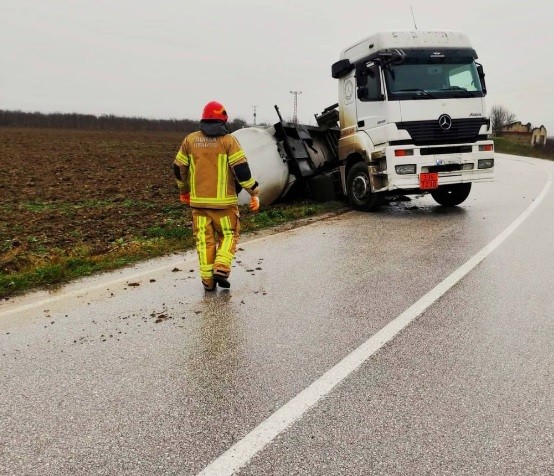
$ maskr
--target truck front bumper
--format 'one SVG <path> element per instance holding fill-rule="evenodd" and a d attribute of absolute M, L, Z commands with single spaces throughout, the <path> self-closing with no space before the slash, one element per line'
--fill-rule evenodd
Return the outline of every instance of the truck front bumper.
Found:
<path fill-rule="evenodd" d="M 466 144 L 450 146 L 433 146 L 425 147 L 403 146 L 391 146 L 386 148 L 386 178 L 380 191 L 407 190 L 420 189 L 420 174 L 427 172 L 438 172 L 438 186 L 444 185 L 471 182 L 485 182 L 494 180 L 494 146 L 492 141 L 481 141 L 474 144 Z M 440 153 L 433 152 L 440 149 Z"/>

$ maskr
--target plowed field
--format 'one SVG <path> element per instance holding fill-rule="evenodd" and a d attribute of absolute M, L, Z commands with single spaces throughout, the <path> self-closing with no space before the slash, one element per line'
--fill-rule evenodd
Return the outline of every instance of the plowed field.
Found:
<path fill-rule="evenodd" d="M 91 255 L 104 253 L 114 246 L 144 235 L 152 234 L 152 230 L 181 223 L 188 227 L 187 211 L 179 203 L 171 165 L 184 134 L 169 132 L 88 131 L 70 130 L 0 128 L 0 272 L 12 272 L 24 267 L 32 254 L 36 257 L 54 251 L 68 253 L 85 246 Z"/>

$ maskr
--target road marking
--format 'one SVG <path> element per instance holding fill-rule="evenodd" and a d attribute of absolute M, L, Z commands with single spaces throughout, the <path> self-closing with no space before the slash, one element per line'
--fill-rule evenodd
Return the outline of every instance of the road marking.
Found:
<path fill-rule="evenodd" d="M 542 191 L 529 207 L 492 241 L 435 287 L 328 371 L 256 427 L 201 471 L 197 476 L 220 476 L 233 475 L 246 464 L 267 445 L 298 420 L 366 361 L 375 353 L 418 317 L 496 249 L 519 227 L 538 206 L 546 196 L 552 185 L 552 173 L 549 172 L 548 179 Z"/>

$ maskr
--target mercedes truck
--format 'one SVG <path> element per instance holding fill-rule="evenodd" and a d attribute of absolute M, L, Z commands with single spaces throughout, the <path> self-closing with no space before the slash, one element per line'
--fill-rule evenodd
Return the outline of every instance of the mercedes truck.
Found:
<path fill-rule="evenodd" d="M 360 210 L 373 210 L 387 198 L 395 195 L 428 194 L 441 206 L 457 206 L 468 197 L 473 183 L 491 181 L 494 177 L 494 146 L 485 101 L 487 92 L 483 67 L 478 61 L 477 53 L 464 33 L 453 31 L 427 31 L 414 30 L 375 33 L 344 49 L 331 69 L 332 77 L 338 81 L 338 101 L 315 116 L 316 126 L 284 121 L 276 106 L 279 122 L 268 128 L 247 128 L 235 132 L 251 162 L 254 173 L 267 188 L 266 196 L 260 198 L 267 204 L 285 195 L 295 182 L 305 185 L 316 199 L 327 199 L 338 196 L 346 197 L 353 208 Z"/>

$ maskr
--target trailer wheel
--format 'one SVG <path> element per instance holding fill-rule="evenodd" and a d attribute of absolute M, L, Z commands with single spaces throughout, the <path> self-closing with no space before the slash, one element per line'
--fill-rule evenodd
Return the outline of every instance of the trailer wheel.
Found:
<path fill-rule="evenodd" d="M 437 190 L 431 192 L 431 195 L 436 202 L 441 205 L 447 207 L 452 207 L 460 204 L 468 197 L 471 189 L 471 183 L 459 183 L 461 184 L 456 184 L 440 186 Z"/>
<path fill-rule="evenodd" d="M 347 181 L 347 192 L 349 203 L 354 209 L 367 211 L 377 208 L 381 201 L 380 195 L 372 192 L 370 183 L 368 167 L 366 163 L 360 162 L 353 165 L 348 174 Z"/>

